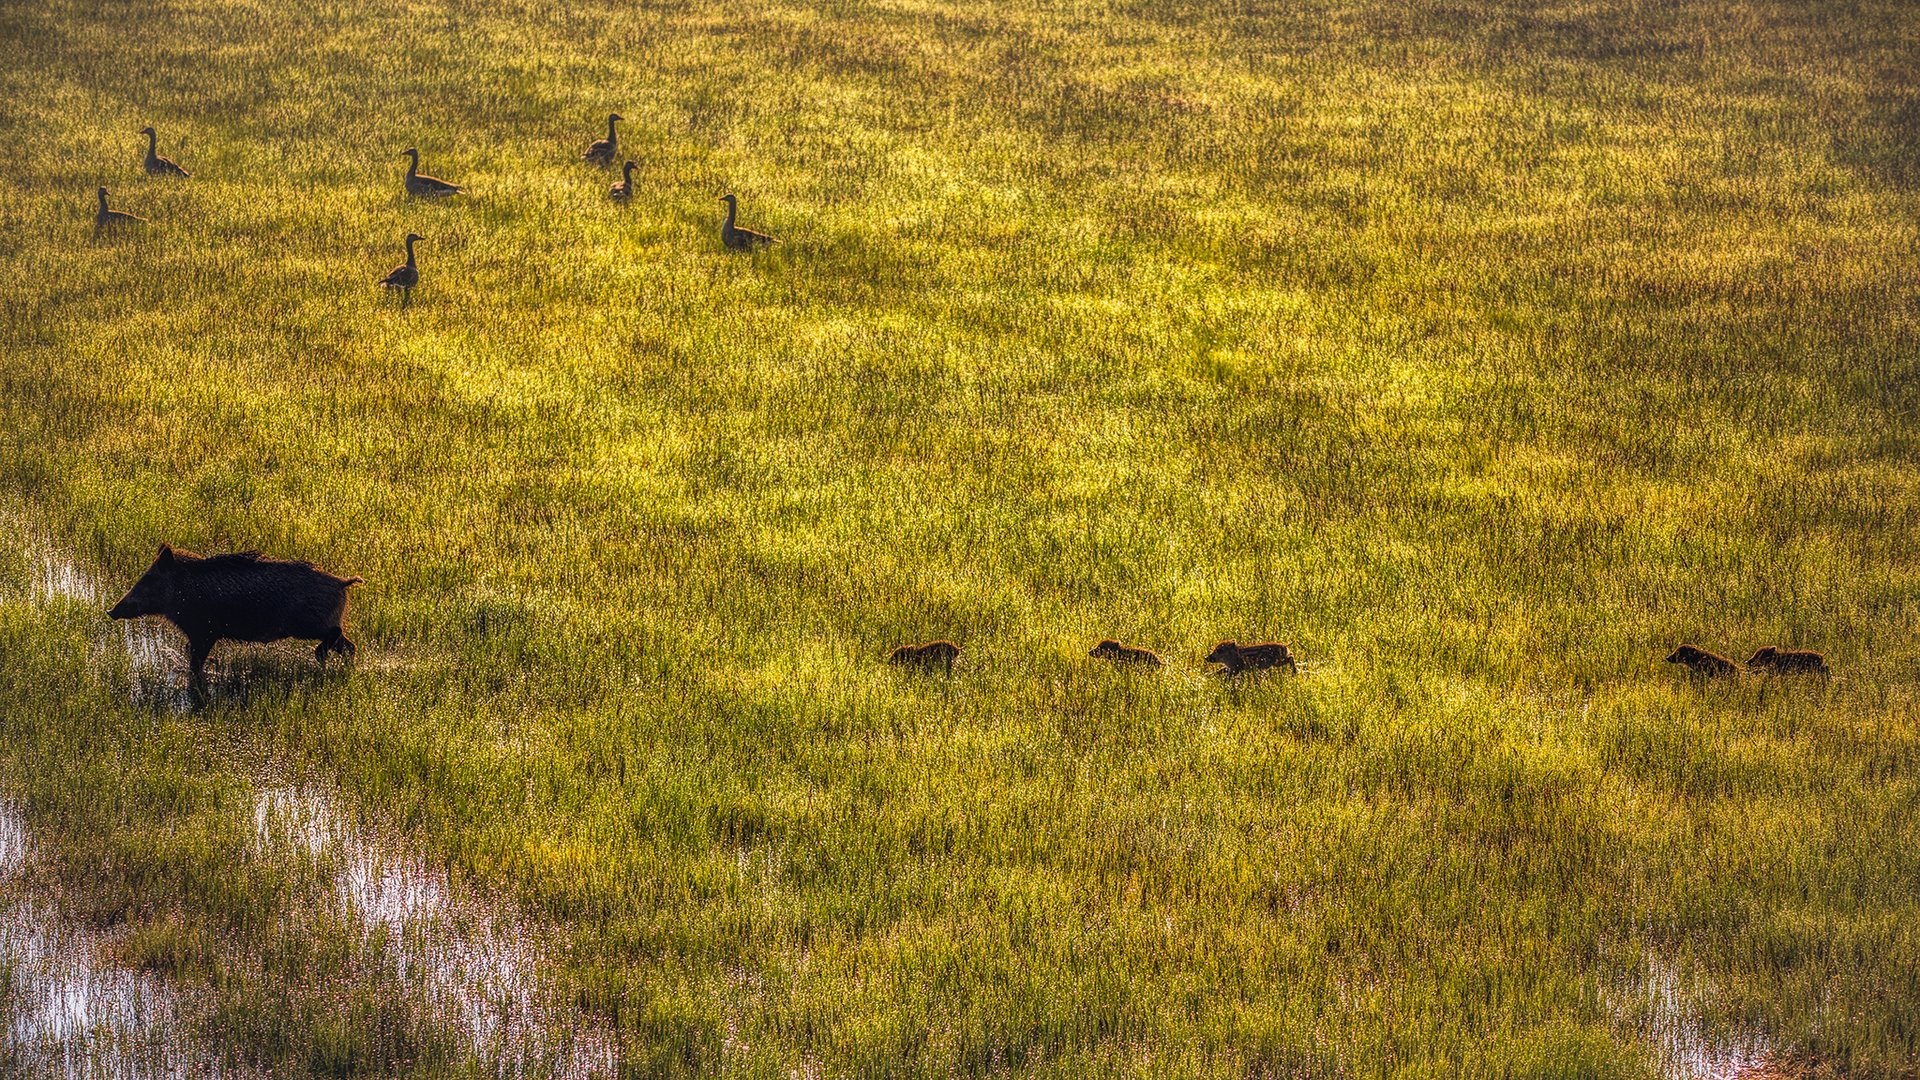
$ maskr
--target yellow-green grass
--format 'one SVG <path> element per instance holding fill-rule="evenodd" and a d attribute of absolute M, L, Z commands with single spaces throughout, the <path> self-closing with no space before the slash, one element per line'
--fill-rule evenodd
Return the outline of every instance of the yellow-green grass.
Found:
<path fill-rule="evenodd" d="M 161 543 L 261 549 L 368 579 L 353 595 L 350 677 L 313 678 L 297 659 L 186 716 L 154 715 L 101 658 L 99 610 L 29 601 L 17 550 L 0 610 L 0 774 L 53 854 L 44 873 L 143 931 L 140 957 L 216 1000 L 254 1002 L 326 948 L 343 997 L 208 1013 L 206 1035 L 248 1058 L 297 1069 L 463 1067 L 339 929 L 294 900 L 311 870 L 248 854 L 247 761 L 315 773 L 479 888 L 521 904 L 573 945 L 547 975 L 586 1013 L 608 1019 L 639 1074 L 1647 1075 L 1652 1052 L 1616 1013 L 1650 956 L 1699 976 L 1710 1021 L 1759 1023 L 1780 1047 L 1876 1077 L 1920 1060 L 1920 15 L 1900 3 L 731 4 L 9 4 L 0 10 L 0 487 L 26 529 L 124 584 Z M 1765 643 L 1825 650 L 1832 683 L 1681 679 L 1661 658 L 1682 639 L 1740 656 Z M 1242 688 L 1202 677 L 1215 641 L 1271 637 L 1292 642 L 1304 669 Z M 610 108 L 639 164 L 628 207 L 604 193 L 615 174 L 578 163 Z M 951 682 L 885 667 L 890 648 L 950 636 L 965 648 Z M 742 222 L 784 241 L 753 257 L 719 245 L 720 194 L 742 196 Z M 405 311 L 375 284 L 416 230 L 423 284 Z M 1084 656 L 1111 635 L 1171 661 L 1155 676 L 1111 671 Z M 406 145 L 470 194 L 409 200 L 400 185 Z M 153 221 L 96 242 L 92 190 Z M 139 169 L 146 124 L 191 181 L 150 181 Z"/>

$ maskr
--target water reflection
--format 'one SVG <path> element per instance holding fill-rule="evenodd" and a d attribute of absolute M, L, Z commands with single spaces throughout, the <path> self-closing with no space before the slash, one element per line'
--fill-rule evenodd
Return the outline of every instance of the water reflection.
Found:
<path fill-rule="evenodd" d="M 337 899 L 369 933 L 385 939 L 388 957 L 403 984 L 424 993 L 439 1018 L 457 1029 L 476 1058 L 500 1076 L 613 1077 L 618 1059 L 610 1032 L 544 996 L 537 973 L 550 962 L 554 946 L 544 935 L 454 887 L 444 873 L 344 822 L 326 797 L 304 789 L 280 787 L 261 791 L 255 803 L 256 836 L 266 855 L 293 850 L 331 862 Z"/>
<path fill-rule="evenodd" d="M 1770 1072 L 1774 1050 L 1762 1031 L 1746 1026 L 1709 1028 L 1699 1002 L 1713 993 L 1710 987 L 1685 985 L 1675 964 L 1649 956 L 1643 976 L 1620 998 L 1620 1010 L 1650 1045 L 1663 1075 L 1674 1080 L 1753 1080 Z"/>
<path fill-rule="evenodd" d="M 177 999 L 159 977 L 115 966 L 104 959 L 110 936 L 65 919 L 55 907 L 29 894 L 21 877 L 33 850 L 18 807 L 0 800 L 0 997 L 6 1044 L 0 1054 L 0 1072 L 28 1076 L 82 1080 L 138 1080 L 232 1075 L 206 1047 L 188 1037 L 180 1020 Z"/>

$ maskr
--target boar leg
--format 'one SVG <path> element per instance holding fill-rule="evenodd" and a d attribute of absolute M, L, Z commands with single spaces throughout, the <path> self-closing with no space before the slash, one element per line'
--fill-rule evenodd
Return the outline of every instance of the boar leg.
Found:
<path fill-rule="evenodd" d="M 213 637 L 189 637 L 190 673 L 192 681 L 196 683 L 204 681 L 204 668 L 206 660 L 218 639 Z"/>
<path fill-rule="evenodd" d="M 356 651 L 354 645 L 337 628 L 332 631 L 331 636 L 322 640 L 315 650 L 316 661 L 324 666 L 327 655 L 330 651 L 339 654 L 343 660 L 350 663 Z"/>

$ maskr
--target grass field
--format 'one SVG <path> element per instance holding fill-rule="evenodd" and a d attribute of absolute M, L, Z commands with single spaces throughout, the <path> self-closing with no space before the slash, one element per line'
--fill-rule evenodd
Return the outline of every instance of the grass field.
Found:
<path fill-rule="evenodd" d="M 345 816 L 553 944 L 535 975 L 561 1022 L 607 1033 L 627 1075 L 1680 1076 L 1643 988 L 1671 983 L 1702 1037 L 1758 1032 L 1776 1073 L 1895 1078 L 1920 1071 L 1920 11 L 1894 0 L 1540 1 L 580 3 L 0 0 L 0 514 L 0 789 L 33 839 L 19 880 L 182 994 L 178 1038 L 279 1074 L 492 1074 L 334 887 L 337 853 L 261 843 L 255 813 L 276 784 L 329 793 Z M 177 710 L 103 613 L 164 541 L 203 552 L 253 548 L 365 577 L 348 614 L 358 665 L 320 673 L 301 647 L 221 647 L 205 704 Z M 1740 657 L 1768 642 L 1823 650 L 1836 678 L 1692 684 L 1661 659 L 1681 640 Z M 1220 638 L 1292 641 L 1300 676 L 1226 685 L 1199 661 Z M 579 154 L 613 109 L 639 194 L 623 209 Z M 941 636 L 965 649 L 950 680 L 886 668 L 892 646 Z M 720 246 L 721 194 L 782 244 L 749 257 Z M 405 146 L 468 193 L 429 203 L 402 194 Z M 422 284 L 405 311 L 375 284 L 418 231 Z M 1106 636 L 1160 650 L 1160 673 L 1113 671 L 1085 655 Z M 150 223 L 94 237 L 93 189 Z M 142 173 L 145 124 L 191 180 Z M 94 586 L 50 588 L 63 559 Z M 30 1070 L 16 1036 L 0 1072 Z"/>

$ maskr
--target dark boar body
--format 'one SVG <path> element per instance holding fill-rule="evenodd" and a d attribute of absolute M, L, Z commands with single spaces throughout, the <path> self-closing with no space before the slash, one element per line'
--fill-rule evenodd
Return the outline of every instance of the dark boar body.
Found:
<path fill-rule="evenodd" d="M 1680 644 L 1667 657 L 1665 662 L 1683 665 L 1697 678 L 1718 678 L 1735 676 L 1739 670 L 1738 666 L 1726 658 L 1690 644 Z"/>
<path fill-rule="evenodd" d="M 1241 645 L 1232 641 L 1222 641 L 1204 658 L 1205 662 L 1222 664 L 1225 669 L 1218 674 L 1231 676 L 1250 671 L 1260 672 L 1281 668 L 1296 673 L 1297 668 L 1288 645 L 1276 642 L 1266 642 Z"/>
<path fill-rule="evenodd" d="M 1746 664 L 1750 669 L 1778 674 L 1816 674 L 1824 676 L 1829 674 L 1829 669 L 1822 655 L 1816 652 L 1801 650 L 1782 650 L 1775 646 L 1768 645 L 1757 650 Z"/>
<path fill-rule="evenodd" d="M 1162 667 L 1163 663 L 1160 657 L 1149 649 L 1124 645 L 1114 639 L 1104 639 L 1091 649 L 1088 655 L 1093 658 L 1104 659 L 1117 664 L 1131 664 L 1154 668 Z"/>
<path fill-rule="evenodd" d="M 897 648 L 889 655 L 888 663 L 896 666 L 917 667 L 929 669 L 939 665 L 950 675 L 953 664 L 960 650 L 954 643 L 943 639 L 916 645 L 904 645 Z"/>
<path fill-rule="evenodd" d="M 336 577 L 304 562 L 269 559 L 254 551 L 205 557 L 163 545 L 150 569 L 109 612 L 111 619 L 163 616 L 188 639 L 192 677 L 201 678 L 206 658 L 217 641 L 270 642 L 288 638 L 318 641 L 315 658 L 323 664 L 329 651 L 351 660 L 356 649 L 340 630 L 349 587 L 364 579 Z"/>

